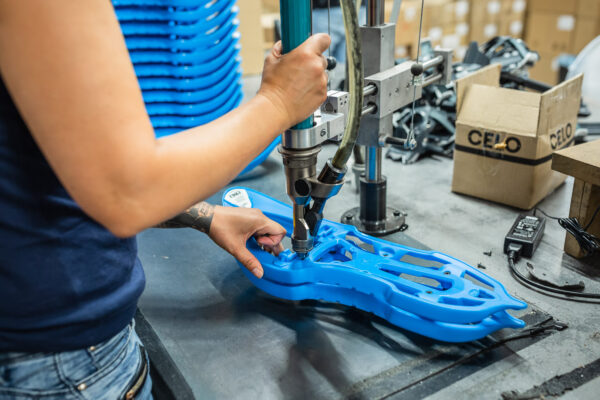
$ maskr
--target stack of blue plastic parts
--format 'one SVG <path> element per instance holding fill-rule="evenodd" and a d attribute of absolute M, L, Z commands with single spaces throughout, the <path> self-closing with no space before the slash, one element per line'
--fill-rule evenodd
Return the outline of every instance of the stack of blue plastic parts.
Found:
<path fill-rule="evenodd" d="M 239 105 L 243 97 L 241 85 L 240 50 L 236 0 L 112 0 L 142 91 L 144 100 L 157 137 L 171 134 L 207 123 L 225 114 Z M 275 141 L 243 171 L 248 171 L 264 160 L 276 145 Z"/>

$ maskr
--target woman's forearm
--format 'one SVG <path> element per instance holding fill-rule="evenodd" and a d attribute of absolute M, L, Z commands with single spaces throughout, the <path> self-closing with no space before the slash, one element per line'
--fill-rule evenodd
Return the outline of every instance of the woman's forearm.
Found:
<path fill-rule="evenodd" d="M 126 236 L 170 218 L 199 201 L 212 195 L 238 175 L 246 165 L 272 141 L 286 127 L 286 121 L 269 100 L 261 95 L 257 96 L 237 109 L 206 125 L 156 140 L 156 145 L 148 157 L 148 164 L 140 167 L 140 171 L 134 175 L 138 182 L 134 184 L 122 181 L 122 187 L 116 189 L 122 193 L 127 193 L 128 199 L 122 203 L 121 207 L 128 205 L 127 219 L 115 223 L 118 236 Z"/>

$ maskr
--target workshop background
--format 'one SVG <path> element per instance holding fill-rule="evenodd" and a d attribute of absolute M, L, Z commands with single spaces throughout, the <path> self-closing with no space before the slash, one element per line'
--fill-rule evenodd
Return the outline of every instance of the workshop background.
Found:
<path fill-rule="evenodd" d="M 484 42 L 496 36 L 510 36 L 524 39 L 528 46 L 540 54 L 540 61 L 530 70 L 531 78 L 550 84 L 558 83 L 561 56 L 566 57 L 578 54 L 590 41 L 600 34 L 600 2 L 596 0 L 567 1 L 563 0 L 426 0 L 422 33 L 432 41 L 432 44 L 455 50 L 454 60 L 462 59 L 470 41 Z M 275 36 L 275 21 L 279 19 L 279 0 L 244 0 L 238 1 L 242 50 L 241 51 L 243 72 L 247 75 L 259 74 L 262 70 L 263 60 L 260 43 L 268 50 L 273 45 Z M 396 28 L 396 57 L 416 57 L 416 47 L 419 26 L 420 0 L 403 0 Z M 387 22 L 392 11 L 394 1 L 385 1 Z"/>
<path fill-rule="evenodd" d="M 434 45 L 454 49 L 454 62 L 461 62 L 471 41 L 486 42 L 500 34 L 523 39 L 527 47 L 541 56 L 531 69 L 525 66 L 517 70 L 550 86 L 568 80 L 557 88 L 546 90 L 511 90 L 510 94 L 499 87 L 500 67 L 478 65 L 462 84 L 480 83 L 479 98 L 468 94 L 460 116 L 452 104 L 437 123 L 446 129 L 430 150 L 416 156 L 396 146 L 386 146 L 382 170 L 387 179 L 387 205 L 400 209 L 408 227 L 383 239 L 422 250 L 433 250 L 454 256 L 502 283 L 510 294 L 528 303 L 528 308 L 510 313 L 528 323 L 522 330 L 503 329 L 482 339 L 461 344 L 441 342 L 398 327 L 383 319 L 353 307 L 314 300 L 290 302 L 263 293 L 246 277 L 232 257 L 200 233 L 187 229 L 171 231 L 150 228 L 138 236 L 140 258 L 147 274 L 147 288 L 140 301 L 137 328 L 149 351 L 157 399 L 433 399 L 597 399 L 600 392 L 600 308 L 594 299 L 567 300 L 519 283 L 507 264 L 505 238 L 515 231 L 514 221 L 524 215 L 548 213 L 542 237 L 536 243 L 535 256 L 520 260 L 518 269 L 537 283 L 598 295 L 600 291 L 600 256 L 586 254 L 555 218 L 579 217 L 597 237 L 600 233 L 600 214 L 593 219 L 600 202 L 599 92 L 590 89 L 600 84 L 600 79 L 567 74 L 578 53 L 600 33 L 600 0 L 425 0 L 422 33 Z M 280 0 L 237 0 L 244 102 L 253 97 L 259 87 L 264 58 L 277 36 Z M 479 124 L 525 137 L 532 136 L 530 161 L 517 168 L 454 153 L 455 143 L 467 147 L 458 129 Z M 281 155 L 270 148 L 254 167 L 208 200 L 219 205 L 225 192 L 242 185 L 289 204 Z M 397 23 L 395 58 L 416 58 L 421 0 L 403 0 Z M 325 218 L 339 222 L 359 201 L 357 173 L 350 167 L 342 191 L 328 202 Z M 549 140 L 536 138 L 548 119 L 556 118 L 574 130 L 559 133 L 564 149 L 552 156 Z M 473 181 L 469 173 L 481 170 L 488 174 L 476 185 L 460 188 L 457 171 Z M 337 143 L 323 143 L 318 166 L 335 153 Z M 516 182 L 525 179 L 546 185 L 533 191 Z M 386 21 L 391 17 L 394 1 L 385 1 Z M 585 105 L 578 112 L 591 115 L 576 121 L 582 91 Z M 519 107 L 521 99 L 536 101 L 536 107 Z M 454 84 L 435 89 L 454 95 Z M 419 105 L 430 110 L 443 107 L 443 103 Z M 411 117 L 408 105 L 398 119 Z M 552 98 L 548 107 L 541 107 L 545 95 Z M 483 103 L 491 113 L 481 113 Z M 493 144 L 511 146 L 506 140 Z"/>

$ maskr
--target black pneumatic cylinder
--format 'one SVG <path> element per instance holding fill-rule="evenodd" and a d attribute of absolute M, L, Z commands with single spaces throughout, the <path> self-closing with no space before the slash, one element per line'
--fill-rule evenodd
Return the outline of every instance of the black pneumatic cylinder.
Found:
<path fill-rule="evenodd" d="M 373 224 L 386 220 L 386 192 L 387 186 L 385 178 L 379 181 L 368 181 L 362 176 L 360 182 L 361 187 L 360 192 L 360 218 L 366 225 Z"/>

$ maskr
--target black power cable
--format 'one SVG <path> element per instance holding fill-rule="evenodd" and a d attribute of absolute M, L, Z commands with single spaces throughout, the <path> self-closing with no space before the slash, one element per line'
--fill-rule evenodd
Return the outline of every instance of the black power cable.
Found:
<path fill-rule="evenodd" d="M 583 228 L 576 217 L 566 218 L 562 218 L 551 216 L 539 208 L 534 208 L 534 216 L 536 215 L 536 211 L 540 211 L 544 215 L 549 218 L 558 221 L 559 225 L 575 238 L 585 255 L 589 255 L 594 253 L 600 251 L 600 239 L 587 231 L 600 211 L 600 205 L 594 213 L 588 224 Z"/>
<path fill-rule="evenodd" d="M 511 243 L 508 247 L 507 255 L 508 259 L 508 264 L 511 271 L 520 283 L 525 284 L 543 291 L 569 297 L 559 297 L 566 300 L 581 301 L 577 299 L 577 297 L 587 299 L 600 299 L 600 294 L 596 293 L 591 293 L 581 292 L 556 288 L 533 280 L 528 278 L 517 269 L 515 264 L 519 259 L 521 255 L 522 245 L 515 243 Z"/>

